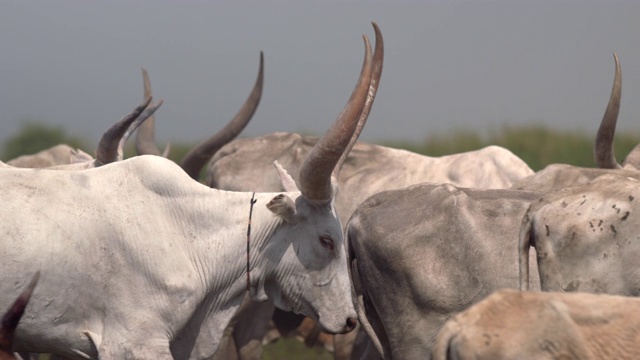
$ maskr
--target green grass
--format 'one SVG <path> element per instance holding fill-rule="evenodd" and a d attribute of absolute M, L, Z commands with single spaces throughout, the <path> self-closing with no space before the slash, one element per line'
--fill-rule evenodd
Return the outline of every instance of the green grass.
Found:
<path fill-rule="evenodd" d="M 329 360 L 333 359 L 333 354 L 320 347 L 308 348 L 301 342 L 293 338 L 280 338 L 280 339 L 264 347 L 263 360 Z"/>

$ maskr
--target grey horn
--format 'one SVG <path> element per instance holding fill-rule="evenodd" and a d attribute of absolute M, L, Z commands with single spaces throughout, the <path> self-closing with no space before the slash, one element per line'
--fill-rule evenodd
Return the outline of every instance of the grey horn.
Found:
<path fill-rule="evenodd" d="M 619 60 L 617 55 L 614 51 L 613 55 L 615 62 L 615 75 L 612 90 L 608 104 L 599 129 L 596 136 L 596 141 L 594 147 L 594 160 L 599 168 L 615 169 L 620 167 L 615 157 L 613 146 L 616 125 L 619 112 L 621 97 L 621 73 Z"/>
<path fill-rule="evenodd" d="M 382 35 L 377 23 L 372 22 L 374 29 L 376 42 L 373 57 L 373 67 L 369 86 L 369 90 L 366 101 L 358 122 L 354 133 L 347 147 L 343 153 L 338 163 L 335 167 L 333 175 L 336 179 L 341 169 L 343 164 L 351 150 L 355 144 L 367 120 L 375 98 L 381 77 L 384 59 L 384 44 Z"/>
<path fill-rule="evenodd" d="M 222 130 L 192 149 L 186 154 L 181 163 L 181 167 L 193 178 L 197 180 L 199 176 L 200 171 L 213 155 L 223 146 L 239 135 L 249 122 L 257 109 L 260 101 L 263 87 L 264 75 L 263 76 L 264 62 L 263 52 L 260 52 L 260 63 L 258 75 L 255 84 L 251 93 L 239 111 L 235 116 Z"/>
<path fill-rule="evenodd" d="M 127 115 L 115 124 L 104 133 L 98 145 L 96 153 L 96 159 L 102 164 L 106 164 L 120 160 L 122 156 L 121 151 L 121 141 L 129 128 L 139 117 L 150 116 L 162 104 L 162 100 L 157 104 L 150 106 L 151 98 L 149 97 L 144 102 L 134 109 L 131 113 Z"/>
<path fill-rule="evenodd" d="M 355 142 L 359 134 L 357 130 L 359 125 L 363 126 L 369 111 L 365 107 L 369 101 L 369 109 L 378 86 L 379 74 L 375 83 L 371 82 L 376 76 L 373 72 L 374 67 L 371 52 L 371 47 L 367 36 L 363 35 L 365 46 L 365 57 L 358 82 L 347 104 L 332 125 L 321 139 L 316 144 L 301 167 L 299 177 L 301 191 L 304 197 L 314 203 L 321 204 L 330 202 L 334 195 L 332 178 L 337 178 L 339 167 L 344 160 L 343 156 L 348 156 L 348 151 Z M 382 67 L 382 46 L 376 45 L 376 58 L 379 62 L 376 66 L 381 73 Z M 381 42 L 380 32 L 375 23 L 373 23 L 376 34 L 376 43 Z"/>
<path fill-rule="evenodd" d="M 155 139 L 155 116 L 150 116 L 145 122 L 140 125 L 136 134 L 135 145 L 137 155 L 153 155 L 166 157 L 162 151 L 156 146 Z M 142 72 L 144 88 L 144 98 L 152 97 L 152 94 L 149 77 L 147 70 L 142 68 Z"/>

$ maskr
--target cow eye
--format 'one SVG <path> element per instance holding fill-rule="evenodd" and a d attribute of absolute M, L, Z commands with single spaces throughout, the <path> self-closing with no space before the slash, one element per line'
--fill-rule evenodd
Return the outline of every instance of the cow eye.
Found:
<path fill-rule="evenodd" d="M 332 239 L 327 237 L 320 237 L 319 239 L 322 246 L 326 248 L 331 251 L 335 250 L 334 249 L 334 244 Z"/>

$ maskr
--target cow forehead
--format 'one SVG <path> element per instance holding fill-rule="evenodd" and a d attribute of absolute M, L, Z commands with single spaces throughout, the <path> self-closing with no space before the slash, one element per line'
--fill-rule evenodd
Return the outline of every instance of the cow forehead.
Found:
<path fill-rule="evenodd" d="M 297 214 L 302 218 L 302 225 L 307 226 L 313 224 L 317 231 L 325 235 L 329 235 L 336 239 L 342 235 L 341 225 L 335 206 L 335 199 L 328 204 L 320 205 L 311 203 L 300 194 L 295 200 Z"/>

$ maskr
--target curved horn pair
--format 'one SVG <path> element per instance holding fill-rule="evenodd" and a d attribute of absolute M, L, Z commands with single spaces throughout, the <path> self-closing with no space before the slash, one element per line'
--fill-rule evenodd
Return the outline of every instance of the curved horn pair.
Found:
<path fill-rule="evenodd" d="M 102 164 L 106 164 L 117 161 L 122 160 L 122 147 L 125 139 L 125 135 L 134 122 L 137 122 L 136 126 L 140 124 L 150 116 L 162 105 L 162 100 L 155 104 L 150 104 L 152 99 L 149 97 L 129 114 L 115 124 L 104 133 L 98 145 L 96 153 L 96 159 Z"/>
<path fill-rule="evenodd" d="M 363 35 L 365 46 L 365 56 L 359 79 L 348 102 L 333 124 L 313 148 L 301 167 L 299 177 L 301 193 L 304 197 L 316 204 L 324 204 L 330 202 L 335 194 L 333 189 L 332 178 L 337 179 L 341 167 L 349 152 L 354 145 L 366 121 L 378 88 L 383 64 L 383 41 L 381 33 L 375 21 L 373 25 L 376 37 L 375 53 L 372 60 L 370 43 L 367 36 Z"/>
<path fill-rule="evenodd" d="M 239 111 L 235 116 L 223 129 L 188 152 L 183 159 L 180 166 L 193 178 L 197 180 L 199 176 L 200 171 L 213 155 L 223 146 L 238 136 L 240 132 L 244 129 L 256 111 L 260 101 L 262 92 L 264 77 L 263 73 L 264 67 L 264 60 L 263 53 L 260 51 L 260 64 L 257 78 L 251 93 Z"/>
<path fill-rule="evenodd" d="M 621 96 L 621 72 L 619 60 L 617 55 L 614 51 L 613 55 L 615 62 L 615 75 L 612 90 L 608 104 L 599 129 L 596 136 L 596 141 L 594 147 L 594 159 L 598 168 L 603 168 L 616 169 L 621 167 L 616 160 L 613 147 L 613 142 L 617 120 L 619 112 Z"/>

